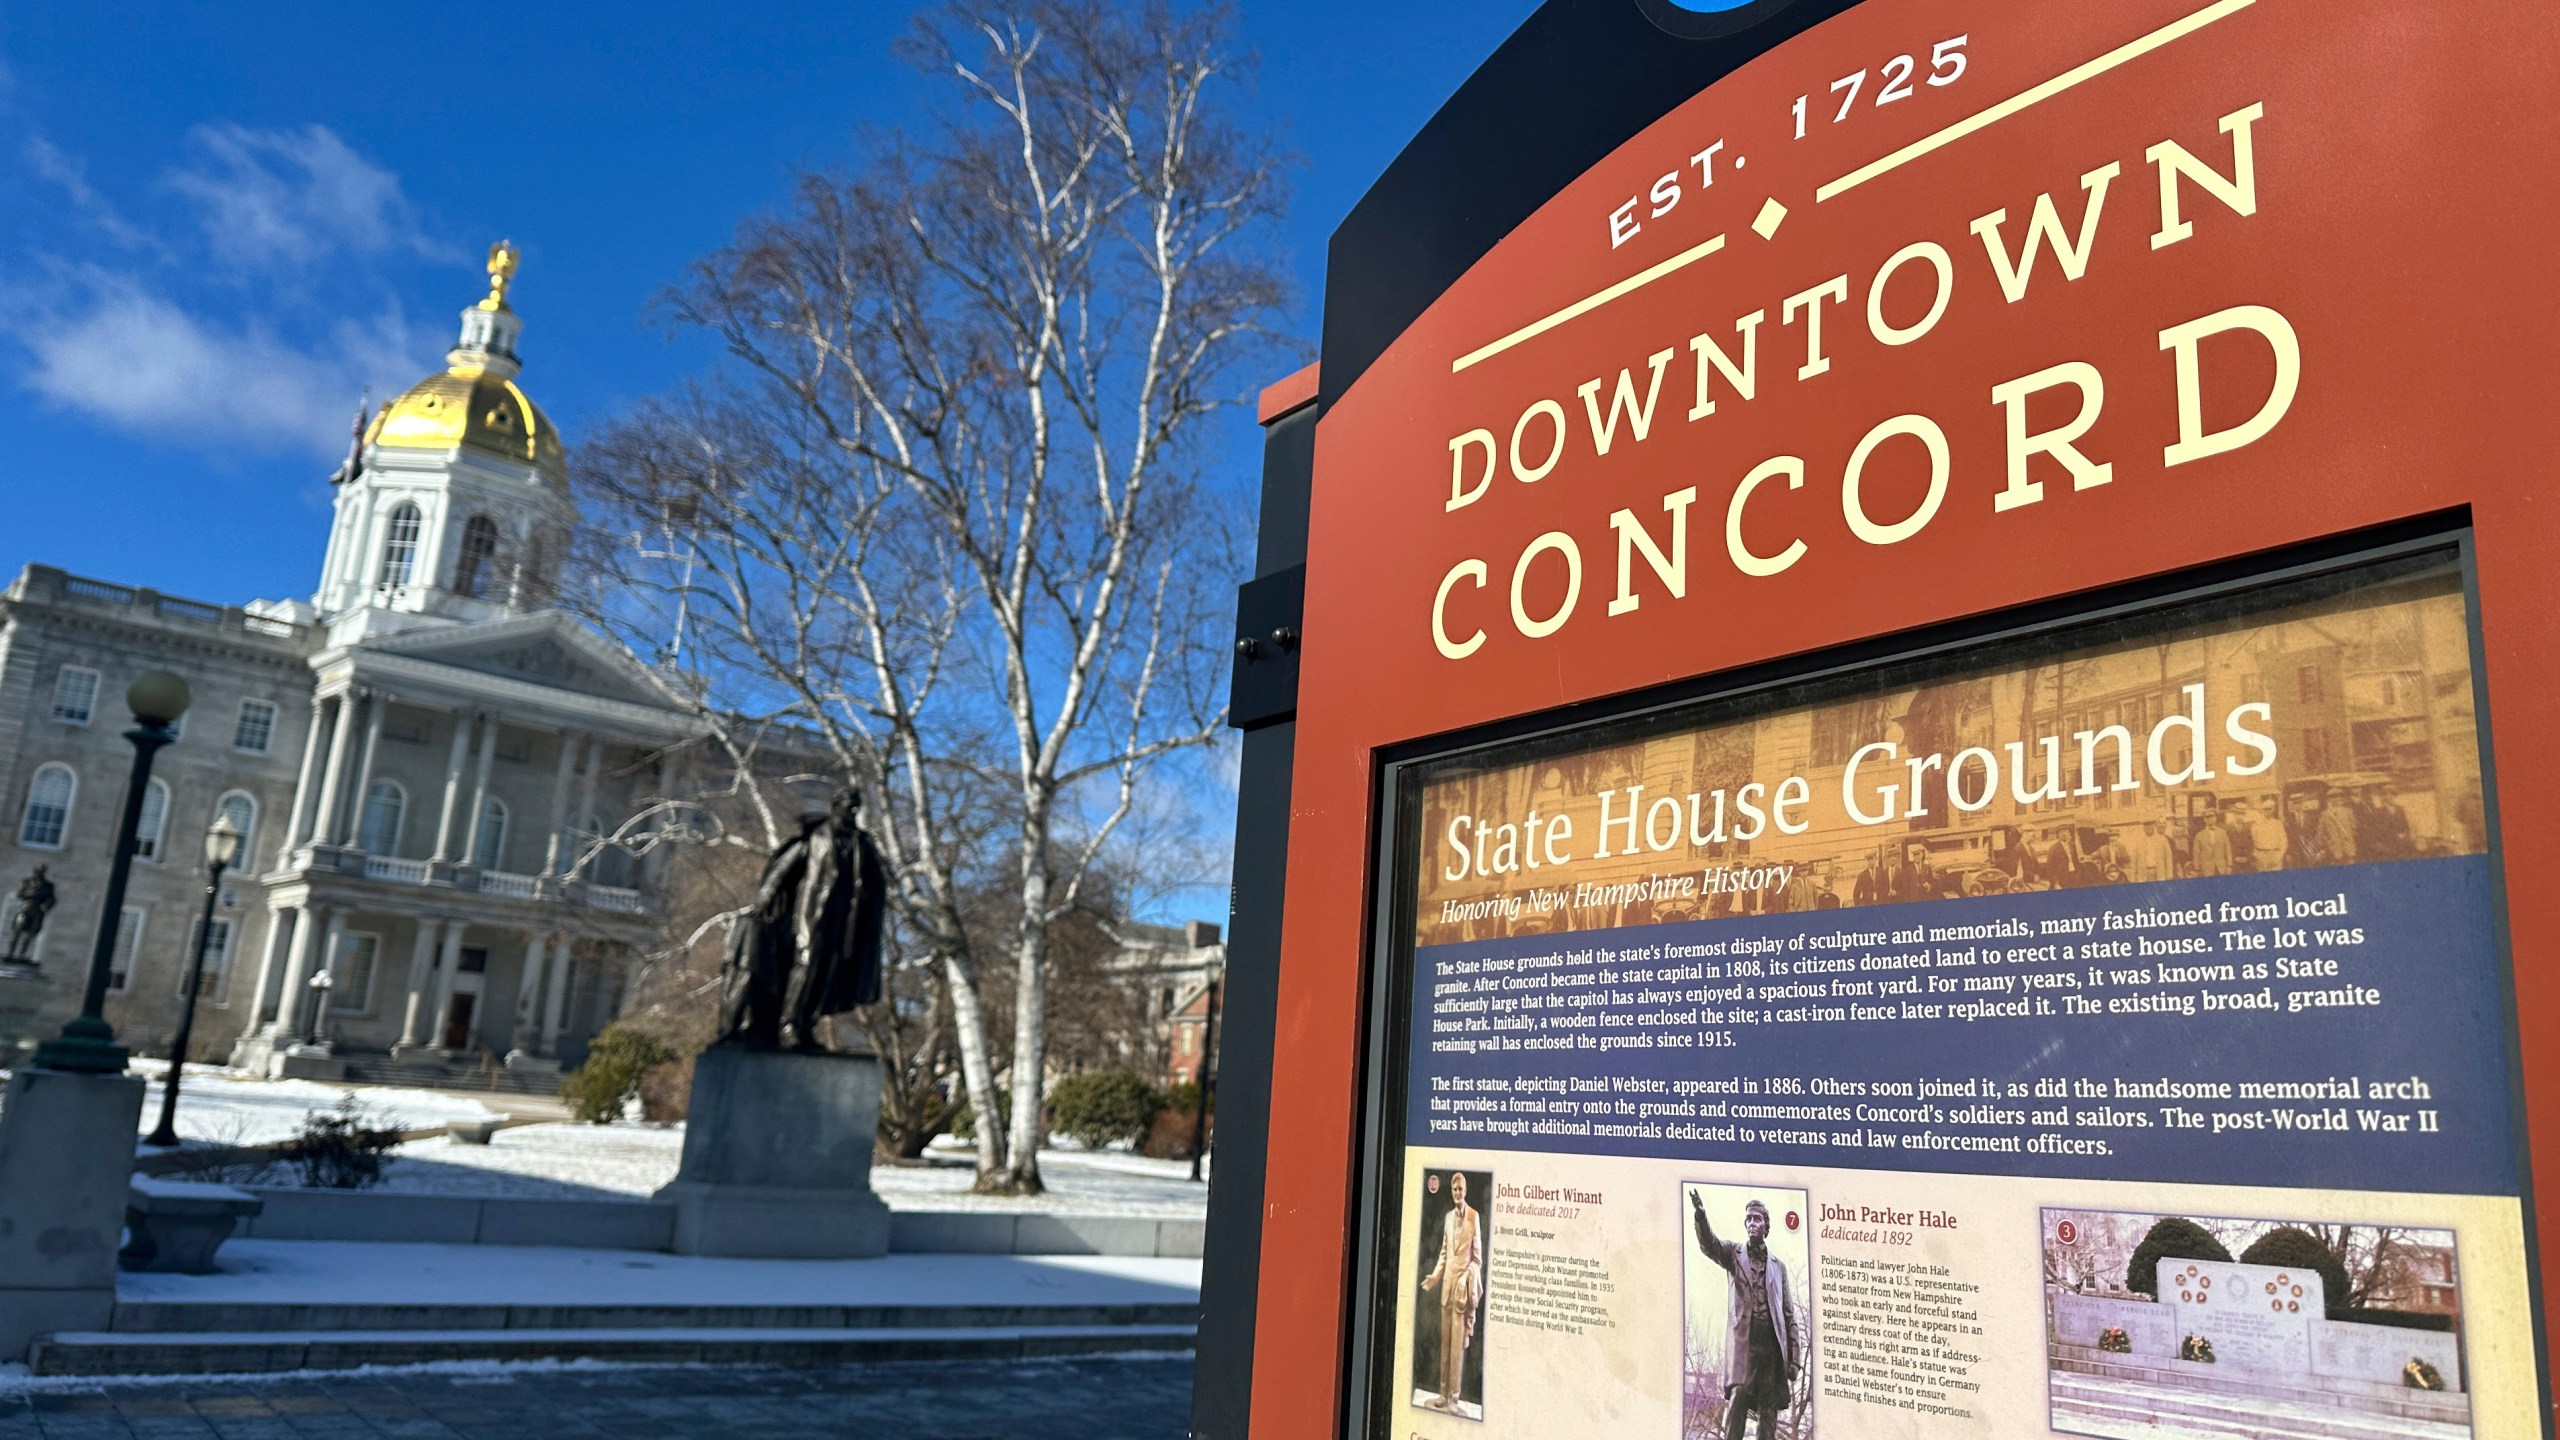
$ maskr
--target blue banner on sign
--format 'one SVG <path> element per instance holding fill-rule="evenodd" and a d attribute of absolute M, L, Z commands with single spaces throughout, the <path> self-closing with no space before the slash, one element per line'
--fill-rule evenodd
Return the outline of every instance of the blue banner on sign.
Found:
<path fill-rule="evenodd" d="M 1468 1148 L 2091 1179 L 2514 1195 L 2519 1189 L 2508 1019 L 2486 858 L 2461 857 L 1686 922 L 1423 947 L 1413 965 L 1407 1143 Z"/>

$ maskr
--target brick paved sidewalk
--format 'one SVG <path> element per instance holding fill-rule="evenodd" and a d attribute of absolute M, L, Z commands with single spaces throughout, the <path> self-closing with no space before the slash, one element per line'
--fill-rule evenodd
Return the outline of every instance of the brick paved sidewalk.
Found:
<path fill-rule="evenodd" d="M 519 1440 L 523 1437 L 613 1437 L 617 1440 L 749 1440 L 754 1437 L 858 1436 L 876 1440 L 1178 1440 L 1186 1434 L 1193 1372 L 1187 1356 L 1014 1363 L 907 1363 L 812 1369 L 770 1368 L 535 1366 L 460 1373 L 379 1371 L 329 1375 L 203 1377 L 147 1382 L 109 1380 L 0 1393 L 0 1440 L 374 1440 Z"/>

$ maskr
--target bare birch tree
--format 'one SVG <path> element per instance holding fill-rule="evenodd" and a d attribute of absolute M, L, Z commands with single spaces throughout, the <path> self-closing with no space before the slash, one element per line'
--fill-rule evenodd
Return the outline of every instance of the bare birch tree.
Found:
<path fill-rule="evenodd" d="M 1052 929 L 1070 913 L 1153 764 L 1216 736 L 1234 506 L 1201 477 L 1200 422 L 1259 378 L 1284 283 L 1264 239 L 1281 199 L 1274 157 L 1222 116 L 1235 65 L 1222 12 L 1093 0 L 958 0 L 919 21 L 905 54 L 950 87 L 936 134 L 881 140 L 849 177 L 805 175 L 783 212 L 750 220 L 668 297 L 676 321 L 719 338 L 728 361 L 686 396 L 644 407 L 585 446 L 582 482 L 599 555 L 599 607 L 630 633 L 681 626 L 702 711 L 801 726 L 849 775 L 883 792 L 874 834 L 897 874 L 903 930 L 941 967 L 969 1093 L 992 1097 L 1001 1064 L 1016 1095 L 1038 1095 L 1047 1061 L 1044 1002 Z M 1041 1105 L 1020 1103 L 1005 1126 L 977 1125 L 981 1189 L 1037 1191 Z M 989 1054 L 980 974 L 990 964 L 1010 970 L 1011 1054 Z M 1006 934 L 973 937 L 967 896 L 1000 878 L 1015 898 Z"/>

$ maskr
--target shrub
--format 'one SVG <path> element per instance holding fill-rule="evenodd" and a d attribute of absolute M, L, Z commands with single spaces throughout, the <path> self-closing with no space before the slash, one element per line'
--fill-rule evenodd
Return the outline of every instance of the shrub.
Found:
<path fill-rule="evenodd" d="M 1164 1094 L 1142 1076 L 1128 1070 L 1102 1070 L 1068 1076 L 1051 1087 L 1049 1103 L 1055 1129 L 1096 1150 L 1115 1142 L 1134 1142 L 1145 1134 L 1153 1117 L 1166 1103 Z"/>
<path fill-rule="evenodd" d="M 1196 1122 L 1195 1116 L 1175 1106 L 1169 1106 L 1154 1115 L 1147 1133 L 1138 1145 L 1139 1153 L 1154 1159 L 1185 1159 L 1189 1156 Z M 1214 1137 L 1215 1122 L 1213 1117 L 1208 1130 L 1202 1137 L 1204 1144 Z"/>
<path fill-rule="evenodd" d="M 1170 1108 L 1186 1116 L 1196 1113 L 1201 1102 L 1202 1089 L 1195 1081 L 1178 1081 L 1166 1090 L 1167 1102 Z M 1208 1097 L 1209 1114 L 1214 1118 L 1216 1111 L 1216 1098 L 1213 1090 Z"/>
<path fill-rule="evenodd" d="M 2127 1269 L 2126 1290 L 2156 1297 L 2156 1262 L 2165 1259 L 2203 1260 L 2228 1264 L 2233 1259 L 2226 1247 L 2196 1222 L 2180 1217 L 2163 1217 L 2152 1226 L 2133 1253 Z"/>
<path fill-rule="evenodd" d="M 643 1076 L 653 1067 L 680 1059 L 673 1049 L 656 1036 L 622 1022 L 612 1023 L 596 1036 L 583 1063 L 561 1078 L 559 1094 L 570 1102 L 576 1120 L 604 1125 L 621 1118 L 629 1102 L 641 1092 Z"/>
<path fill-rule="evenodd" d="M 399 1131 L 369 1125 L 370 1114 L 350 1091 L 332 1110 L 308 1114 L 295 1138 L 282 1147 L 282 1157 L 298 1169 L 305 1187 L 354 1189 L 368 1187 L 380 1182 L 383 1157 L 400 1142 Z"/>
<path fill-rule="evenodd" d="M 2319 1274 L 2323 1282 L 2326 1319 L 2342 1319 L 2350 1306 L 2350 1283 L 2343 1260 L 2311 1233 L 2294 1226 L 2278 1226 L 2256 1239 L 2239 1256 L 2240 1263 L 2296 1270 L 2312 1270 Z"/>

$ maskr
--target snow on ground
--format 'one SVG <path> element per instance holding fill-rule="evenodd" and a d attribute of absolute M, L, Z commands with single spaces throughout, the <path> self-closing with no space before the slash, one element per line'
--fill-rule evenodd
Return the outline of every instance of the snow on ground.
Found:
<path fill-rule="evenodd" d="M 486 1147 L 439 1137 L 404 1144 L 386 1165 L 383 1189 L 403 1193 L 538 1199 L 644 1199 L 675 1177 L 681 1155 L 684 1126 L 594 1125 L 547 1121 L 500 1131 Z M 938 1140 L 921 1162 L 874 1165 L 873 1187 L 893 1209 L 1063 1213 L 1194 1219 L 1205 1213 L 1206 1185 L 1189 1180 L 1187 1160 L 1155 1160 L 1129 1153 L 1058 1147 L 1041 1152 L 1048 1193 L 1032 1198 L 973 1196 L 973 1153 L 964 1141 Z M 373 1126 L 412 1130 L 513 1112 L 558 1115 L 557 1105 L 506 1094 L 482 1099 L 425 1090 L 266 1079 L 208 1066 L 190 1066 L 183 1083 L 177 1127 L 183 1140 L 196 1144 L 250 1145 L 289 1140 L 311 1114 L 332 1109 L 352 1093 Z M 132 1070 L 151 1082 L 139 1121 L 143 1134 L 156 1127 L 165 1062 L 136 1059 Z"/>
<path fill-rule="evenodd" d="M 302 1305 L 663 1305 L 676 1296 L 686 1305 L 809 1306 L 964 1304 L 1073 1305 L 1197 1302 L 1199 1260 L 1125 1257 L 898 1254 L 863 1260 L 741 1259 L 563 1248 L 237 1239 L 223 1246 L 220 1273 L 203 1276 L 125 1271 L 117 1276 L 118 1299 L 128 1303 L 288 1303 Z"/>
<path fill-rule="evenodd" d="M 405 1144 L 385 1169 L 384 1189 L 398 1192 L 507 1198 L 645 1198 L 675 1177 L 681 1157 L 684 1127 L 544 1123 L 501 1130 L 485 1147 L 442 1138 Z M 1129 1154 L 1049 1149 L 1040 1158 L 1049 1193 L 1032 1199 L 970 1195 L 973 1172 L 966 1151 L 940 1147 L 919 1164 L 874 1165 L 873 1187 L 894 1210 L 1036 1211 L 1160 1218 L 1196 1218 L 1205 1211 L 1205 1186 L 1188 1180 L 1188 1161 L 1159 1161 Z"/>
<path fill-rule="evenodd" d="M 356 1094 L 369 1124 L 380 1128 L 411 1129 L 441 1125 L 453 1120 L 487 1118 L 492 1110 L 478 1100 L 433 1091 L 333 1084 L 303 1080 L 267 1080 L 213 1067 L 189 1066 L 182 1083 L 176 1126 L 182 1141 L 221 1145 L 267 1144 L 293 1138 L 309 1114 L 334 1109 L 348 1093 Z M 135 1060 L 131 1069 L 151 1082 L 140 1116 L 138 1133 L 148 1133 L 158 1125 L 166 1063 L 154 1060 Z"/>

